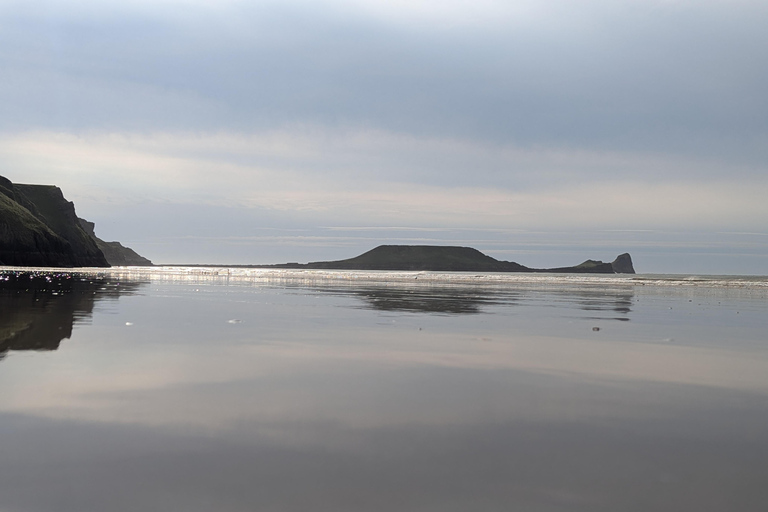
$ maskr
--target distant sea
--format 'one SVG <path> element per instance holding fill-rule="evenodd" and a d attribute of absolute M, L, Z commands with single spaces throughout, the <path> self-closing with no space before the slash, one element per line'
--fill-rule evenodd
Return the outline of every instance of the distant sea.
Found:
<path fill-rule="evenodd" d="M 181 267 L 90 269 L 0 269 L 0 511 L 361 511 L 763 511 L 768 500 L 768 276 L 602 275 L 388 272 Z"/>

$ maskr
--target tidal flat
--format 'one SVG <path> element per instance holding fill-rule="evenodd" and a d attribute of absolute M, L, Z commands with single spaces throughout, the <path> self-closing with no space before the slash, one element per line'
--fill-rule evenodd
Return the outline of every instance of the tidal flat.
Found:
<path fill-rule="evenodd" d="M 510 511 L 762 511 L 768 501 L 768 281 L 764 278 L 668 276 L 599 277 L 564 275 L 524 277 L 461 273 L 280 271 L 159 267 L 88 272 L 1 269 L 0 294 L 0 512 L 171 511 Z"/>

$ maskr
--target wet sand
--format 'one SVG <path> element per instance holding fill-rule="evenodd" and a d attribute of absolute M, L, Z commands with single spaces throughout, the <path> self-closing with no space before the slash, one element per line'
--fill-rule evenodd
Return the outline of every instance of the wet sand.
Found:
<path fill-rule="evenodd" d="M 760 510 L 768 500 L 768 366 L 766 298 L 744 289 L 648 286 L 480 286 L 373 282 L 228 280 L 150 275 L 141 278 L 105 277 L 74 286 L 0 290 L 0 352 L 0 511 L 260 510 L 401 511 L 528 510 L 545 511 Z"/>

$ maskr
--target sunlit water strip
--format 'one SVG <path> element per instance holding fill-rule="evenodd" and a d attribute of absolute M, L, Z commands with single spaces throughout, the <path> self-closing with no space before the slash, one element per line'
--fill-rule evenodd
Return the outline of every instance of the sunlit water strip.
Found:
<path fill-rule="evenodd" d="M 534 286 L 538 288 L 574 288 L 639 287 L 650 286 L 694 288 L 698 287 L 738 289 L 768 295 L 768 276 L 743 276 L 664 274 L 569 274 L 401 271 L 367 271 L 288 269 L 225 267 L 154 266 L 156 267 L 143 267 L 82 268 L 78 269 L 60 268 L 0 267 L 0 272 L 5 273 L 19 272 L 73 274 L 125 279 L 168 281 L 249 283 L 310 285 L 315 284 L 390 284 L 402 286 L 435 285 L 449 286 L 456 285 L 477 287 L 516 286 Z"/>

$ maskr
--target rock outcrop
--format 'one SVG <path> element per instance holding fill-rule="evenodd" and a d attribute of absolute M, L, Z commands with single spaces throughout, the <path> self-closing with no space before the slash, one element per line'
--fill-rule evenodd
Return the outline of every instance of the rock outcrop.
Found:
<path fill-rule="evenodd" d="M 73 204 L 65 199 L 60 189 L 54 186 L 30 185 L 18 185 L 12 183 L 4 177 L 0 177 L 0 262 L 5 265 L 74 267 L 90 266 L 95 267 L 106 267 L 110 265 L 91 237 L 80 228 Z"/>
<path fill-rule="evenodd" d="M 149 261 L 116 242 L 104 242 L 84 228 L 76 214 L 74 204 L 66 200 L 61 190 L 57 186 L 15 184 L 0 175 L 0 265 L 18 266 L 73 267 L 108 267 L 112 265 L 152 265 Z"/>
<path fill-rule="evenodd" d="M 611 264 L 611 265 L 615 273 L 625 273 L 634 274 L 635 272 L 632 261 L 631 256 L 627 253 L 623 253 L 616 258 Z"/>
<path fill-rule="evenodd" d="M 82 228 L 93 238 L 111 266 L 152 266 L 153 264 L 150 260 L 140 255 L 130 248 L 124 246 L 119 242 L 115 241 L 111 242 L 104 241 L 95 235 L 95 223 L 79 218 L 78 220 Z"/>
<path fill-rule="evenodd" d="M 82 229 L 78 220 L 73 203 L 65 199 L 60 188 L 50 185 L 34 185 L 18 184 L 13 186 L 28 203 L 23 205 L 57 235 L 68 242 L 72 249 L 74 260 L 74 266 L 83 267 L 107 267 L 109 264 L 93 238 Z"/>
<path fill-rule="evenodd" d="M 547 269 L 530 268 L 514 262 L 496 260 L 473 248 L 465 247 L 443 246 L 382 245 L 354 258 L 344 260 L 321 262 L 313 262 L 305 264 L 293 263 L 270 266 L 278 268 L 332 269 L 347 270 L 390 270 L 413 271 L 461 271 L 484 272 L 543 272 L 566 273 L 635 273 L 629 254 L 621 254 L 612 264 L 594 260 L 588 260 L 576 266 Z"/>
<path fill-rule="evenodd" d="M 621 273 L 634 274 L 635 272 L 630 255 L 626 252 L 617 257 L 612 263 L 606 263 L 596 260 L 588 260 L 574 267 L 569 267 L 559 268 L 534 270 L 541 272 L 568 273 Z"/>

